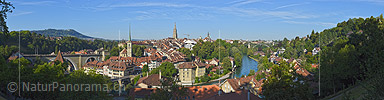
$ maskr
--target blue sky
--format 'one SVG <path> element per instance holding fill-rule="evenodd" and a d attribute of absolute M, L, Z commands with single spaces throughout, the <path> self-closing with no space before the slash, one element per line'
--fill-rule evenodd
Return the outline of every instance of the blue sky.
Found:
<path fill-rule="evenodd" d="M 110 39 L 119 39 L 119 29 L 121 32 L 121 39 L 128 39 L 128 27 L 130 22 L 132 26 L 132 37 L 135 39 L 159 39 L 171 37 L 173 31 L 174 23 L 176 21 L 179 37 L 184 38 L 189 34 L 191 38 L 205 37 L 208 31 L 214 39 L 219 38 L 219 31 L 221 32 L 220 37 L 224 39 L 263 40 L 271 40 L 282 39 L 286 37 L 290 39 L 297 36 L 304 37 L 312 31 L 310 30 L 320 31 L 330 28 L 335 27 L 337 23 L 356 17 L 360 17 L 379 16 L 384 10 L 384 0 L 171 0 L 167 1 L 159 0 L 62 0 L 11 0 L 15 7 L 14 12 L 9 14 L 7 21 L 10 30 L 36 30 L 52 28 L 57 29 L 74 29 L 88 36 Z"/>

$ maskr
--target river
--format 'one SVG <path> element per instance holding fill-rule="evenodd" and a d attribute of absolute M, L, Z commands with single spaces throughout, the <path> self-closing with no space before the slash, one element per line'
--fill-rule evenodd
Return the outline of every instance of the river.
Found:
<path fill-rule="evenodd" d="M 250 58 L 246 55 L 245 54 L 242 58 L 242 66 L 236 69 L 235 74 L 233 74 L 231 78 L 237 77 L 238 78 L 242 76 L 243 75 L 248 75 L 250 71 L 250 70 L 254 70 L 256 73 L 258 70 L 257 65 L 258 67 L 258 62 Z"/>
<path fill-rule="evenodd" d="M 246 55 L 244 55 L 242 59 L 242 66 L 237 68 L 236 69 L 235 73 L 230 76 L 229 78 L 231 79 L 235 77 L 239 78 L 240 77 L 243 75 L 248 75 L 251 69 L 255 70 L 256 73 L 258 70 L 257 65 L 258 67 L 258 62 L 250 58 Z M 211 82 L 200 84 L 201 85 L 207 85 L 216 84 L 220 82 L 218 81 L 213 81 L 215 82 Z M 225 81 L 223 80 L 222 80 L 220 81 Z"/>

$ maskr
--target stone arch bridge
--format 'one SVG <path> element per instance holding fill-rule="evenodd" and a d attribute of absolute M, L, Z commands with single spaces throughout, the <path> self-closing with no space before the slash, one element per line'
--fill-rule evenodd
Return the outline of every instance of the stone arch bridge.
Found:
<path fill-rule="evenodd" d="M 104 60 L 101 58 L 104 58 L 102 54 L 62 54 L 63 58 L 69 62 L 69 63 L 73 65 L 75 70 L 81 69 L 81 68 L 85 63 L 96 60 L 100 61 Z M 57 55 L 45 54 L 23 54 L 23 57 L 33 62 L 38 58 L 42 60 L 43 61 L 49 62 L 54 61 Z"/>

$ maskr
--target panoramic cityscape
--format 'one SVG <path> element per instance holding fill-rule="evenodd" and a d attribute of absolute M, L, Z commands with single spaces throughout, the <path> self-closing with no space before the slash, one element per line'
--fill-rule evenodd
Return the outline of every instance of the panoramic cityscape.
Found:
<path fill-rule="evenodd" d="M 68 0 L 46 1 L 39 0 L 33 1 L 18 0 L 12 1 L 0 0 L 2 8 L 0 14 L 1 24 L 0 41 L 0 100 L 49 100 L 53 99 L 76 100 L 112 99 L 117 100 L 265 100 L 306 100 L 319 99 L 323 100 L 366 99 L 383 99 L 384 69 L 383 65 L 384 53 L 384 27 L 382 9 L 383 1 L 366 0 L 338 1 L 327 0 L 301 1 L 276 1 L 256 0 L 216 1 L 115 1 L 72 1 Z"/>

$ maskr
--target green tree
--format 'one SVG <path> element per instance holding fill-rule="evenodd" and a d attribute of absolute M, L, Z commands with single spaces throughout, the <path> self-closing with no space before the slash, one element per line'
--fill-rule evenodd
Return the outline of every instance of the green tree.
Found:
<path fill-rule="evenodd" d="M 162 83 L 161 88 L 157 88 L 155 93 L 152 93 L 149 99 L 154 100 L 174 100 L 186 97 L 188 92 L 187 93 L 187 88 L 184 87 L 184 86 L 176 84 L 176 81 L 172 80 L 164 80 Z"/>
<path fill-rule="evenodd" d="M 190 49 L 186 48 L 181 48 L 176 50 L 186 55 L 187 56 L 186 61 L 191 61 L 192 59 L 192 53 Z"/>
<path fill-rule="evenodd" d="M 255 70 L 251 69 L 248 75 L 246 76 L 250 76 L 255 75 L 256 71 L 255 73 Z"/>
<path fill-rule="evenodd" d="M 271 73 L 269 77 L 267 77 L 266 81 L 263 85 L 263 94 L 265 95 L 265 99 L 277 100 L 282 99 L 293 99 L 291 100 L 300 99 L 312 99 L 313 97 L 311 88 L 309 88 L 309 84 L 305 83 L 306 82 L 302 83 L 299 82 L 303 79 L 297 76 L 299 75 L 294 72 L 296 71 L 289 72 L 290 69 L 294 70 L 285 64 L 287 63 L 283 63 L 279 66 L 277 65 L 273 65 L 272 68 Z M 294 81 L 296 77 L 297 81 Z"/>
<path fill-rule="evenodd" d="M 149 69 L 148 65 L 144 65 L 142 71 L 143 72 L 149 72 Z"/>
<path fill-rule="evenodd" d="M 225 58 L 224 58 L 222 62 L 222 66 L 224 69 L 224 71 L 227 70 L 226 72 L 232 71 L 232 66 L 229 58 L 227 57 Z M 226 74 L 225 72 L 224 74 Z"/>
<path fill-rule="evenodd" d="M 161 75 L 164 76 L 171 78 L 172 77 L 177 74 L 178 71 L 173 64 L 174 63 L 167 62 L 163 62 L 160 66 L 154 69 L 149 73 L 152 74 L 159 74 L 160 70 L 161 71 Z"/>
<path fill-rule="evenodd" d="M 6 24 L 6 21 L 5 21 L 7 18 L 7 13 L 12 13 L 12 9 L 16 9 L 15 8 L 10 2 L 6 2 L 5 0 L 1 0 L 0 3 L 1 7 L 2 5 L 2 10 L 0 12 L 0 20 L 1 32 L 8 33 L 8 28 Z"/>

